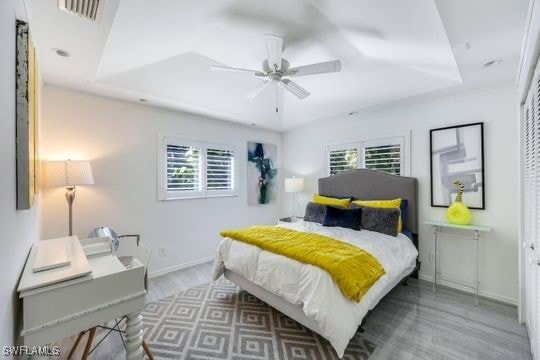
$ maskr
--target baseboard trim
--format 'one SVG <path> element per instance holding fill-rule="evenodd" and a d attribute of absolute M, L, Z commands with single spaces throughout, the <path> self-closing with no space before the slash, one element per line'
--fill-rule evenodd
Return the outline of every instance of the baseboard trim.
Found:
<path fill-rule="evenodd" d="M 500 302 L 516 306 L 518 305 L 518 300 L 504 296 L 489 292 L 483 291 L 479 291 L 479 295 L 483 297 L 488 298 Z M 462 291 L 473 294 L 473 290 L 467 287 L 461 286 L 457 284 L 449 282 L 442 280 L 438 280 L 437 283 L 441 285 Z M 419 279 L 424 280 L 429 282 L 433 282 L 433 276 L 425 274 L 419 274 Z"/>
<path fill-rule="evenodd" d="M 189 262 L 176 265 L 162 269 L 154 271 L 148 273 L 148 278 L 153 278 L 167 274 L 175 271 L 184 269 L 193 266 L 201 264 L 212 261 L 214 258 L 214 256 L 210 256 L 203 258 L 194 260 Z"/>
<path fill-rule="evenodd" d="M 149 272 L 148 277 L 153 278 L 167 274 L 175 271 L 184 269 L 193 266 L 201 264 L 212 261 L 214 259 L 214 255 L 198 259 L 189 262 L 176 265 L 155 271 Z M 516 306 L 518 305 L 518 300 L 504 296 L 489 292 L 483 291 L 479 291 L 480 296 L 495 300 L 504 303 Z M 469 293 L 474 293 L 471 289 L 454 283 L 448 282 L 444 280 L 438 280 L 438 284 L 455 289 Z M 433 276 L 425 274 L 419 274 L 419 279 L 424 280 L 429 282 L 433 282 Z"/>

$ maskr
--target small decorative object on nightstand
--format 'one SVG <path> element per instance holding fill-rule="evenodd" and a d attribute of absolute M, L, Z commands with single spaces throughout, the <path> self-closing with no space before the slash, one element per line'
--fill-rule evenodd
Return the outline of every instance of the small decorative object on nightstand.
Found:
<path fill-rule="evenodd" d="M 441 279 L 440 273 L 438 266 L 437 246 L 438 240 L 438 235 L 442 233 L 442 228 L 451 229 L 457 229 L 469 231 L 472 231 L 472 239 L 474 242 L 474 277 L 472 287 L 470 284 L 458 283 L 455 281 L 447 279 L 442 279 L 447 282 L 452 283 L 473 289 L 475 294 L 475 305 L 478 305 L 478 287 L 479 283 L 478 272 L 478 244 L 480 240 L 480 232 L 489 232 L 493 229 L 487 226 L 475 225 L 461 225 L 453 224 L 448 222 L 428 220 L 424 222 L 424 224 L 433 226 L 434 248 L 434 271 L 433 292 L 435 292 L 438 279 Z M 461 235 L 453 234 L 451 235 L 458 237 Z"/>

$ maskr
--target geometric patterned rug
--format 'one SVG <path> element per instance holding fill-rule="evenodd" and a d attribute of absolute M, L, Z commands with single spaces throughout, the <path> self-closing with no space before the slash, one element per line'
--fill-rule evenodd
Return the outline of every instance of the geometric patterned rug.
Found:
<path fill-rule="evenodd" d="M 143 321 L 144 337 L 156 359 L 225 359 L 229 360 L 254 359 L 266 360 L 271 359 L 288 360 L 307 359 L 338 359 L 337 355 L 327 340 L 284 315 L 227 280 L 223 278 L 216 282 L 190 289 L 149 304 L 142 313 Z M 351 341 L 343 358 L 350 360 L 365 360 L 374 352 L 375 345 L 363 338 L 358 332 Z"/>

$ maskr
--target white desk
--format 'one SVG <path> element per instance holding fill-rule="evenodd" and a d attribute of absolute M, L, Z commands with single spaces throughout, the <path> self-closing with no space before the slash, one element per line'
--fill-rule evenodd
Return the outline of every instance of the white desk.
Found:
<path fill-rule="evenodd" d="M 112 252 L 109 239 L 91 239 L 80 242 L 76 236 L 66 238 L 52 239 L 47 245 L 63 246 L 67 243 L 70 262 L 68 266 L 33 273 L 34 262 L 38 251 L 39 243 L 33 246 L 24 268 L 18 289 L 23 305 L 23 328 L 21 335 L 24 339 L 24 345 L 37 346 L 46 345 L 70 335 L 107 322 L 112 319 L 127 315 L 126 356 L 128 360 L 143 359 L 142 339 L 142 319 L 140 312 L 144 307 L 145 290 L 144 285 L 144 266 L 135 258 L 129 267 L 124 266 Z"/>
<path fill-rule="evenodd" d="M 478 289 L 479 285 L 478 272 L 478 244 L 480 240 L 480 232 L 489 232 L 493 229 L 487 226 L 477 225 L 458 225 L 443 221 L 428 220 L 424 222 L 424 224 L 433 226 L 434 250 L 434 274 L 433 291 L 435 292 L 437 283 L 440 273 L 438 270 L 438 262 L 437 249 L 438 235 L 442 232 L 442 228 L 463 230 L 472 232 L 472 239 L 474 242 L 474 272 L 473 287 L 468 284 L 460 283 L 446 279 L 444 281 L 452 282 L 462 286 L 468 287 L 473 289 L 475 294 L 475 305 L 478 305 Z"/>

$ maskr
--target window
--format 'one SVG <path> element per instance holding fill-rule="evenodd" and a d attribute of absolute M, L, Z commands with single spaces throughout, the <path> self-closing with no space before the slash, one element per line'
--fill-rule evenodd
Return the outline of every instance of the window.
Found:
<path fill-rule="evenodd" d="M 369 141 L 364 147 L 364 167 L 370 169 L 375 169 L 397 175 L 401 175 L 401 161 L 402 143 L 398 141 L 396 142 L 382 141 L 381 143 L 369 145 Z"/>
<path fill-rule="evenodd" d="M 160 135 L 159 164 L 159 200 L 221 196 L 232 196 L 237 195 L 236 174 L 236 150 L 234 145 L 210 143 L 202 141 L 194 141 Z"/>
<path fill-rule="evenodd" d="M 199 191 L 200 149 L 190 146 L 183 146 L 171 144 L 166 144 L 167 158 L 167 191 Z"/>
<path fill-rule="evenodd" d="M 234 180 L 233 176 L 234 172 L 234 163 L 235 155 L 234 151 L 219 149 L 211 149 L 207 149 L 206 164 L 207 175 L 206 182 L 206 190 L 211 191 L 219 191 L 234 190 Z"/>
<path fill-rule="evenodd" d="M 375 169 L 397 175 L 409 175 L 409 169 L 408 148 L 409 136 L 408 132 L 391 137 L 366 140 L 362 140 L 340 144 L 325 145 L 326 163 L 326 173 L 331 176 L 351 169 L 362 168 Z"/>
<path fill-rule="evenodd" d="M 349 148 L 332 150 L 329 151 L 329 174 L 334 175 L 348 170 L 357 168 L 358 164 L 358 149 L 353 147 Z"/>

